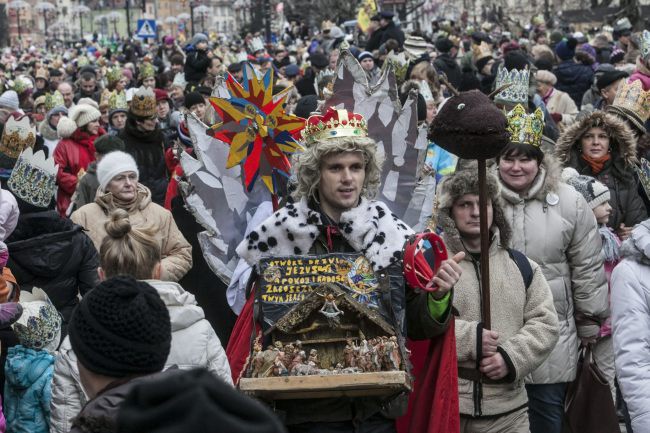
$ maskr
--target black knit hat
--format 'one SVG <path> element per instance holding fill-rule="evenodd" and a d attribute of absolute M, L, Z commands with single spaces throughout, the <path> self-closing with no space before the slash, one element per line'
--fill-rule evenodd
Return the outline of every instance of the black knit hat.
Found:
<path fill-rule="evenodd" d="M 214 377 L 214 375 L 203 369 L 186 371 L 169 370 L 161 374 L 157 380 L 143 381 L 132 389 L 123 402 L 117 417 L 117 433 L 174 433 L 220 431 L 231 433 L 282 433 L 286 431 L 282 424 L 268 408 L 241 393 Z"/>
<path fill-rule="evenodd" d="M 155 289 L 148 284 L 126 276 L 119 276 L 104 281 L 83 297 L 80 303 L 73 312 L 68 329 L 71 345 L 79 361 L 89 370 L 95 373 L 112 377 L 121 377 L 148 374 L 162 370 L 170 352 L 171 344 L 171 325 L 168 310 Z"/>
<path fill-rule="evenodd" d="M 96 139 L 94 143 L 95 151 L 101 155 L 105 155 L 113 151 L 124 151 L 125 145 L 122 139 L 116 136 L 105 134 Z"/>
<path fill-rule="evenodd" d="M 200 93 L 196 91 L 185 94 L 184 105 L 187 109 L 191 109 L 191 107 L 197 104 L 201 103 L 205 103 L 205 99 L 201 93 Z"/>

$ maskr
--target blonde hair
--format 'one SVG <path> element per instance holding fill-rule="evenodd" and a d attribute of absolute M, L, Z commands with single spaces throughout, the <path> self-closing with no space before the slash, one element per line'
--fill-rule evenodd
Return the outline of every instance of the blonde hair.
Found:
<path fill-rule="evenodd" d="M 117 275 L 128 275 L 139 280 L 151 279 L 156 265 L 161 261 L 161 247 L 153 229 L 149 228 L 136 228 L 131 226 L 128 211 L 118 208 L 111 212 L 109 219 L 104 225 L 107 235 L 103 240 L 100 247 L 100 263 L 107 279 Z"/>
<path fill-rule="evenodd" d="M 317 199 L 317 193 L 320 181 L 320 172 L 322 159 L 327 155 L 348 152 L 362 152 L 365 165 L 365 178 L 361 195 L 366 198 L 373 198 L 377 193 L 380 183 L 381 167 L 384 159 L 378 155 L 376 142 L 372 138 L 342 137 L 325 139 L 307 147 L 304 152 L 294 155 L 293 160 L 293 167 L 297 182 L 297 187 L 293 195 L 298 200 L 304 197 L 308 199 L 312 198 Z"/>

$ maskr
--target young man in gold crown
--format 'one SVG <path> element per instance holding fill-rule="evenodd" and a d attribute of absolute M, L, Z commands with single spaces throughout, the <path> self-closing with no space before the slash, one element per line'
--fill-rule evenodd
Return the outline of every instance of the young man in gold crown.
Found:
<path fill-rule="evenodd" d="M 461 270 L 457 262 L 464 258 L 464 252 L 443 262 L 432 280 L 437 290 L 431 293 L 418 293 L 406 288 L 401 262 L 404 243 L 413 231 L 395 216 L 386 205 L 373 199 L 379 188 L 382 157 L 378 155 L 376 142 L 368 137 L 365 119 L 360 115 L 344 110 L 329 109 L 324 116 L 311 116 L 304 132 L 307 143 L 305 151 L 294 158 L 293 170 L 297 181 L 297 188 L 293 195 L 294 201 L 278 211 L 249 233 L 237 249 L 237 253 L 252 266 L 267 257 L 311 255 L 322 255 L 330 253 L 362 253 L 378 277 L 388 279 L 390 291 L 389 300 L 401 335 L 416 339 L 428 339 L 444 333 L 450 316 L 450 290 L 460 277 Z M 290 432 L 395 432 L 394 418 L 403 414 L 405 400 L 403 396 L 392 399 L 374 397 L 275 401 L 274 408 L 283 418 Z M 236 347 L 231 343 L 227 350 L 234 376 L 242 369 L 241 357 L 249 348 Z"/>

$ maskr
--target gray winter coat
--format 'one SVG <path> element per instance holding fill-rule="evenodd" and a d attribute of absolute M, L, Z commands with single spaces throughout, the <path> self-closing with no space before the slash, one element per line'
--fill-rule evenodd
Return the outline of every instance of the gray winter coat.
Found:
<path fill-rule="evenodd" d="M 630 238 L 624 242 L 621 248 L 622 261 L 613 271 L 611 279 L 611 295 L 613 338 L 618 382 L 631 416 L 632 427 L 635 432 L 650 432 L 650 370 L 647 363 L 650 358 L 650 220 L 647 220 L 635 227 Z"/>
<path fill-rule="evenodd" d="M 576 327 L 574 315 L 578 313 L 603 320 L 609 316 L 607 284 L 604 271 L 604 258 L 602 254 L 602 245 L 594 215 L 583 197 L 571 187 L 560 182 L 558 165 L 547 154 L 539 172 L 528 192 L 522 196 L 511 190 L 502 182 L 502 196 L 504 200 L 505 214 L 513 233 L 511 247 L 522 252 L 540 266 L 553 294 L 554 304 L 559 318 L 560 330 L 559 341 L 546 361 L 527 378 L 527 383 L 544 384 L 570 382 L 575 378 L 578 356 L 578 336 L 595 336 L 600 328 L 596 325 L 583 325 Z"/>

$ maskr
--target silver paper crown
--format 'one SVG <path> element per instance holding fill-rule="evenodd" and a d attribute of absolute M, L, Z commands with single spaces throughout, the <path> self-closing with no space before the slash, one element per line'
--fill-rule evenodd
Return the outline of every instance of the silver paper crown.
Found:
<path fill-rule="evenodd" d="M 55 307 L 42 289 L 34 287 L 31 293 L 27 292 L 21 293 L 21 304 L 24 312 L 17 322 L 13 324 L 13 329 L 22 345 L 29 348 L 39 350 L 45 349 L 54 351 L 59 344 L 62 319 Z"/>
<path fill-rule="evenodd" d="M 253 54 L 258 51 L 264 50 L 264 43 L 261 37 L 253 37 L 249 43 L 249 49 L 252 54 Z"/>
<path fill-rule="evenodd" d="M 27 147 L 19 156 L 7 184 L 13 193 L 15 195 L 24 201 L 38 207 L 44 208 L 48 207 L 54 195 L 56 188 L 56 178 L 58 167 L 54 162 L 53 158 L 45 158 L 44 151 L 38 151 L 34 153 L 32 148 Z"/>
<path fill-rule="evenodd" d="M 645 29 L 642 33 L 641 38 L 641 56 L 646 62 L 650 60 L 650 32 L 646 31 Z"/>
<path fill-rule="evenodd" d="M 515 69 L 509 71 L 501 65 L 497 73 L 495 89 L 497 89 L 505 85 L 509 85 L 509 87 L 495 95 L 495 102 L 498 103 L 511 105 L 522 104 L 527 106 L 528 102 L 530 70 L 527 67 L 522 71 Z"/>

